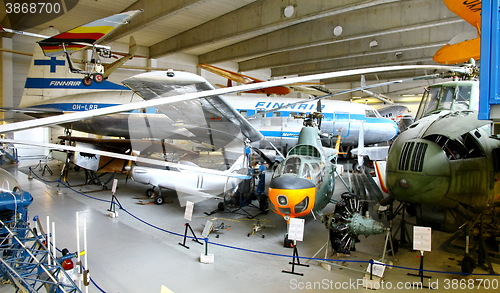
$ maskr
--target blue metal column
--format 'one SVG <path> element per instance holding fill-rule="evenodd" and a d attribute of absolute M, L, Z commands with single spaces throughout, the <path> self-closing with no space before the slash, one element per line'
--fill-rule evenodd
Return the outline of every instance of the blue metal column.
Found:
<path fill-rule="evenodd" d="M 500 47 L 499 38 L 499 0 L 482 0 L 481 27 L 480 78 L 480 101 L 478 119 L 485 120 L 491 119 L 496 121 L 500 120 L 500 110 L 497 115 L 491 116 L 491 106 L 496 105 L 500 105 L 499 54 Z"/>

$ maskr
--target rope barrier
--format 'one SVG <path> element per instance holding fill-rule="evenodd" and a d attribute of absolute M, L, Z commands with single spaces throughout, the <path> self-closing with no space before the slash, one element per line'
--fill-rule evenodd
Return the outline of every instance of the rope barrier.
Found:
<path fill-rule="evenodd" d="M 364 263 L 370 264 L 373 260 L 357 260 L 335 259 L 317 258 L 300 256 L 296 256 L 255 250 L 233 246 L 210 241 L 209 238 L 204 238 L 205 242 L 207 243 L 226 248 L 248 252 L 280 257 L 293 258 L 293 257 L 306 260 L 326 261 L 333 262 L 341 262 Z M 154 225 L 138 217 L 123 207 L 114 202 L 97 198 L 76 190 L 70 186 L 59 180 L 53 181 L 47 181 L 36 174 L 30 167 L 30 170 L 40 181 L 48 183 L 59 183 L 75 192 L 88 198 L 118 205 L 119 208 L 135 219 L 153 228 L 166 233 L 177 236 L 190 238 L 191 239 L 195 239 L 195 237 L 173 232 Z M 405 270 L 418 271 L 441 274 L 464 275 L 491 276 L 500 276 L 500 274 L 472 273 L 453 272 L 432 270 L 407 267 L 387 264 L 383 264 L 383 266 L 396 268 Z"/>

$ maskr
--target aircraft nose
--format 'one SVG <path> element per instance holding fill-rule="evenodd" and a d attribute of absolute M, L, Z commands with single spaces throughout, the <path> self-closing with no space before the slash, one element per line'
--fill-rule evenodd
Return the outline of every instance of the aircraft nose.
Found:
<path fill-rule="evenodd" d="M 390 152 L 387 161 L 387 168 L 386 172 L 388 188 L 397 200 L 405 202 L 446 205 L 454 205 L 447 198 L 450 188 L 450 177 L 451 173 L 449 160 L 440 146 L 432 142 L 420 139 L 409 140 L 403 144 L 393 144 L 394 150 Z"/>
<path fill-rule="evenodd" d="M 389 136 L 391 137 L 387 140 L 389 140 L 397 136 L 399 132 L 399 128 L 397 123 L 394 121 L 389 119 L 387 122 L 387 127 L 385 127 L 389 129 L 388 133 L 388 137 Z"/>
<path fill-rule="evenodd" d="M 284 175 L 279 177 L 273 178 L 270 183 L 268 194 L 270 202 L 274 212 L 286 218 L 299 217 L 309 214 L 314 206 L 316 193 L 316 185 L 311 181 L 306 179 L 293 176 Z"/>

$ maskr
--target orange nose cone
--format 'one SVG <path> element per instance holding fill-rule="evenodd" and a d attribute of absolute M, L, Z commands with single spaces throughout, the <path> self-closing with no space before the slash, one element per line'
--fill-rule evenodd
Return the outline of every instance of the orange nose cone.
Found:
<path fill-rule="evenodd" d="M 271 180 L 270 187 L 268 191 L 268 195 L 274 212 L 284 217 L 288 217 L 292 218 L 304 216 L 310 213 L 314 206 L 316 193 L 316 188 L 313 182 L 309 180 L 292 176 L 281 176 Z"/>

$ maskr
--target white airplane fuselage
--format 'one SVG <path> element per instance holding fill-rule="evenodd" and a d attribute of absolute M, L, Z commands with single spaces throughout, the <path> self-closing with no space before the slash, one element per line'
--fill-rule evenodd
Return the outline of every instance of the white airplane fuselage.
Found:
<path fill-rule="evenodd" d="M 357 146 L 360 128 L 364 129 L 364 143 L 370 145 L 388 141 L 397 135 L 397 125 L 389 119 L 381 117 L 375 109 L 370 106 L 342 101 L 324 100 L 322 104 L 322 113 L 326 116 L 322 119 L 321 128 L 322 133 L 329 136 L 334 142 L 340 134 L 342 146 Z M 316 111 L 316 102 L 301 103 L 261 116 L 249 117 L 249 122 L 264 135 L 265 139 L 257 143 L 257 147 L 264 148 L 269 148 L 271 143 L 278 147 L 293 146 L 296 142 L 303 123 L 303 119 L 295 119 L 294 116 L 300 113 L 308 113 Z M 143 100 L 126 88 L 122 90 L 105 90 L 64 96 L 36 104 L 25 104 L 20 106 L 44 109 L 55 109 L 65 112 L 84 111 Z M 74 122 L 64 127 L 71 127 L 76 130 L 99 135 L 121 137 L 134 137 L 131 133 L 136 127 L 129 127 L 129 115 L 139 115 L 146 116 L 150 122 L 160 125 L 165 117 L 154 108 L 150 108 L 143 111 L 136 111 L 86 119 Z M 299 101 L 293 98 L 281 98 L 247 95 L 245 96 L 232 96 L 224 97 L 225 101 L 236 109 L 244 116 L 252 116 L 261 112 Z"/>

